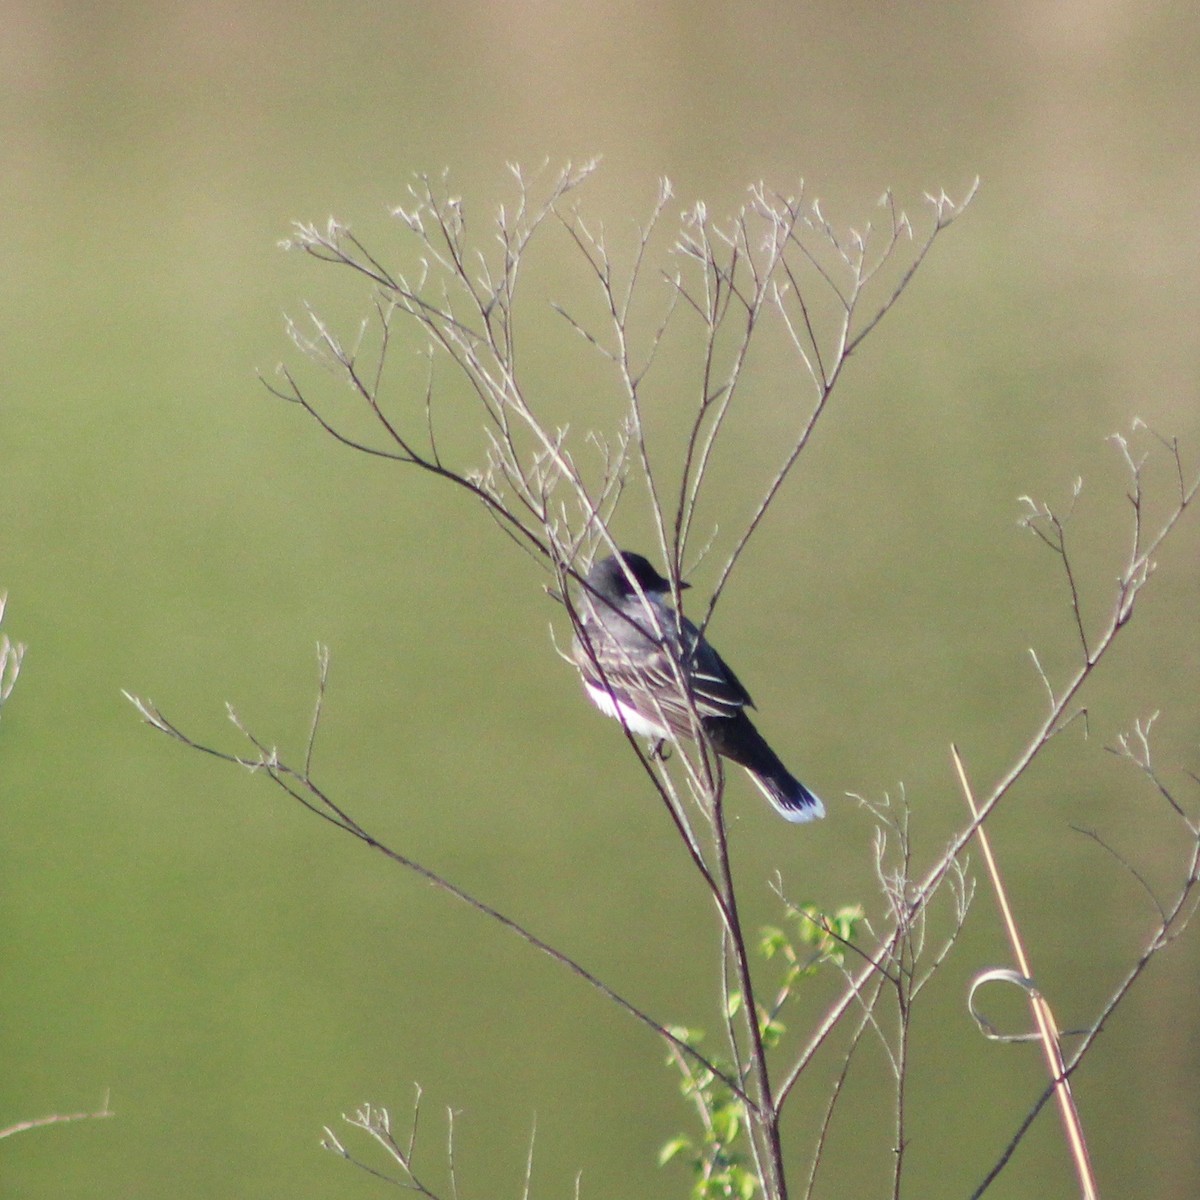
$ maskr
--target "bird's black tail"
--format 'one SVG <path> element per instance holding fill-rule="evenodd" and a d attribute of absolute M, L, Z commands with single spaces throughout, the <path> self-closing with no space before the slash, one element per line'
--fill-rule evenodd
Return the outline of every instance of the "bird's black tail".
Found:
<path fill-rule="evenodd" d="M 705 723 L 713 748 L 720 754 L 744 767 L 751 778 L 778 812 L 788 821 L 802 823 L 821 818 L 826 814 L 820 799 L 790 773 L 743 711 L 734 718 L 714 719 Z"/>
<path fill-rule="evenodd" d="M 765 775 L 746 767 L 750 777 L 780 814 L 787 820 L 796 823 L 802 823 L 821 818 L 826 814 L 822 801 L 803 784 L 784 770 L 781 775 Z"/>

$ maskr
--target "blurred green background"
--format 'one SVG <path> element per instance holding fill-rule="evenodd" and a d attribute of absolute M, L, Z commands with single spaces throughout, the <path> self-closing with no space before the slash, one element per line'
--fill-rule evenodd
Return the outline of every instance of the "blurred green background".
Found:
<path fill-rule="evenodd" d="M 1105 437 L 1137 416 L 1199 448 L 1200 16 L 1190 4 L 359 4 L 64 4 L 43 0 L 0 8 L 0 206 L 6 229 L 0 360 L 0 587 L 11 594 L 5 630 L 30 648 L 0 729 L 2 944 L 0 1123 L 95 1106 L 109 1089 L 116 1119 L 21 1134 L 0 1144 L 0 1191 L 10 1197 L 370 1196 L 381 1186 L 317 1148 L 321 1127 L 368 1098 L 405 1114 L 414 1080 L 426 1088 L 423 1152 L 436 1179 L 451 1105 L 463 1196 L 516 1195 L 535 1121 L 534 1197 L 581 1195 L 684 1195 L 688 1179 L 653 1156 L 689 1120 L 651 1036 L 522 945 L 287 803 L 263 782 L 179 749 L 141 726 L 119 690 L 145 693 L 195 734 L 237 746 L 223 703 L 291 752 L 303 744 L 320 639 L 334 657 L 317 777 L 369 827 L 552 939 L 662 1019 L 713 1027 L 716 989 L 711 914 L 613 726 L 592 713 L 551 646 L 541 578 L 473 505 L 420 477 L 341 450 L 255 381 L 290 354 L 282 318 L 309 301 L 345 321 L 366 310 L 366 294 L 277 244 L 294 220 L 346 219 L 397 260 L 401 234 L 386 218 L 412 171 L 446 168 L 476 218 L 512 196 L 504 164 L 604 155 L 603 170 L 580 199 L 620 244 L 668 174 L 679 200 L 731 213 L 756 179 L 788 190 L 802 177 L 836 223 L 862 225 L 886 185 L 915 213 L 925 190 L 982 193 L 848 371 L 822 432 L 727 592 L 712 633 L 758 700 L 765 732 L 832 810 L 820 828 L 785 828 L 739 778 L 732 798 L 751 923 L 776 918 L 765 880 L 780 869 L 789 895 L 830 905 L 861 899 L 878 915 L 867 817 L 844 793 L 907 795 L 926 860 L 964 818 L 947 760 L 956 739 L 983 790 L 1029 735 L 1045 703 L 1026 648 L 1062 677 L 1073 649 L 1065 588 L 1051 558 L 1015 525 L 1022 493 L 1059 501 L 1084 477 L 1074 528 L 1091 620 L 1103 616 L 1124 544 L 1126 479 Z M 1161 708 L 1159 758 L 1175 783 L 1197 769 L 1197 530 L 1171 544 L 1126 640 L 1088 693 L 1091 738 L 1064 736 L 998 813 L 994 834 L 1041 981 L 1065 1027 L 1085 1026 L 1143 940 L 1153 914 L 1136 883 L 1071 823 L 1097 830 L 1164 890 L 1183 862 L 1163 803 L 1102 748 L 1135 719 Z M 1077 1078 L 1077 1093 L 1107 1195 L 1200 1195 L 1198 931 L 1159 960 Z M 987 891 L 915 1030 L 910 1195 L 961 1197 L 982 1177 L 1043 1084 L 1036 1050 L 984 1044 L 963 1008 L 966 979 L 1007 957 Z M 870 1047 L 854 1077 L 822 1195 L 882 1195 L 892 1128 L 882 1055 Z M 990 1195 L 1072 1195 L 1064 1148 L 1049 1109 Z M 835 1070 L 827 1056 L 798 1088 L 788 1134 L 799 1163 Z M 791 416 L 760 378 L 761 448 L 777 445 Z M 551 365 L 565 331 L 532 305 L 526 340 Z M 797 1041 L 832 989 L 818 984 L 791 1022 Z M 539 375 L 549 403 L 570 399 L 573 373 Z"/>

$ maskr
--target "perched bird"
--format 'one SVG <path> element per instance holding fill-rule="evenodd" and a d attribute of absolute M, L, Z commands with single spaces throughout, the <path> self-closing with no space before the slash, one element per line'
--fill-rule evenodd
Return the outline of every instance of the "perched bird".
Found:
<path fill-rule="evenodd" d="M 804 822 L 825 816 L 821 800 L 793 777 L 754 726 L 745 710 L 754 703 L 742 683 L 687 618 L 679 620 L 667 601 L 671 586 L 643 555 L 623 551 L 596 562 L 589 571 L 578 608 L 583 629 L 574 636 L 572 655 L 590 699 L 606 715 L 623 720 L 632 732 L 658 740 L 694 736 L 689 698 L 679 686 L 682 679 L 713 750 L 742 766 L 779 813 L 791 822 Z"/>

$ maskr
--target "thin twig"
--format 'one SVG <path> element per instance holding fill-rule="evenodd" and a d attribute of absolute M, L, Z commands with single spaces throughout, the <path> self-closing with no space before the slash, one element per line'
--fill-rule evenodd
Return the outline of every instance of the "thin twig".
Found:
<path fill-rule="evenodd" d="M 100 1107 L 96 1110 L 61 1114 L 52 1114 L 42 1117 L 24 1120 L 0 1129 L 0 1141 L 16 1134 L 53 1125 L 71 1123 L 86 1120 L 112 1118 L 115 1114 L 109 1106 L 110 1095 L 106 1092 Z"/>
<path fill-rule="evenodd" d="M 259 753 L 254 757 L 239 756 L 196 741 L 167 719 L 153 703 L 125 692 L 126 697 L 138 710 L 147 724 L 194 750 L 254 771 L 261 771 L 293 799 L 314 814 L 354 837 L 379 853 L 514 933 L 531 946 L 566 968 L 619 1007 L 710 1070 L 752 1108 L 757 1107 L 738 1082 L 713 1064 L 702 1054 L 676 1037 L 667 1026 L 659 1022 L 614 990 L 570 956 L 546 942 L 521 924 L 423 864 L 381 842 L 356 821 L 309 777 L 280 760 L 275 750 L 268 747 L 243 726 L 233 713 L 231 718 Z"/>

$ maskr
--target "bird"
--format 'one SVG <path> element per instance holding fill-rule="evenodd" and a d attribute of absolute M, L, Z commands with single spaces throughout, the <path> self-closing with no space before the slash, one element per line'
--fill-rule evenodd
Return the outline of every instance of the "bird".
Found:
<path fill-rule="evenodd" d="M 746 710 L 755 706 L 746 688 L 690 620 L 678 616 L 668 603 L 670 584 L 644 556 L 628 550 L 596 560 L 585 576 L 571 656 L 589 698 L 603 714 L 620 720 L 633 733 L 660 741 L 694 737 L 692 705 L 713 751 L 743 768 L 779 814 L 792 823 L 807 822 L 825 816 L 823 801 L 792 775 L 753 724 Z"/>

